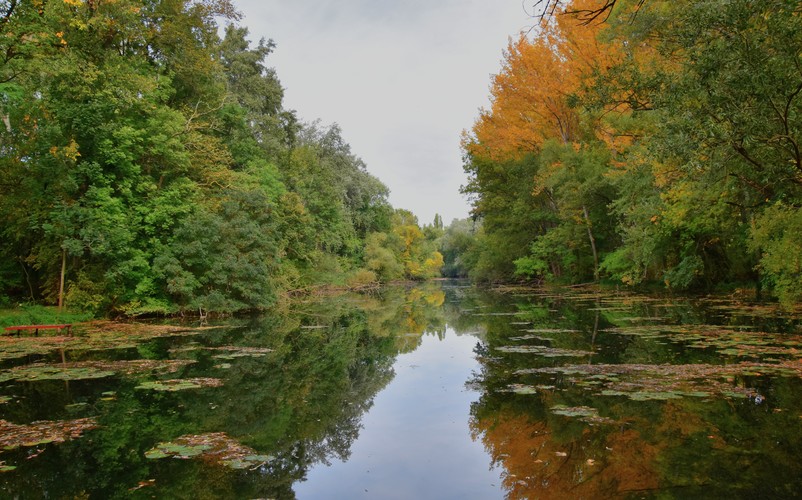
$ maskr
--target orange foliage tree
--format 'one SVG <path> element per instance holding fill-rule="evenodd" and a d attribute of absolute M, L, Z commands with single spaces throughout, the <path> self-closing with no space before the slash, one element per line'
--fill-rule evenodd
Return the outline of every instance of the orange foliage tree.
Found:
<path fill-rule="evenodd" d="M 619 59 L 620 51 L 613 45 L 600 42 L 598 35 L 603 26 L 599 24 L 583 25 L 571 16 L 559 16 L 540 25 L 537 35 L 531 40 L 522 34 L 516 40 L 511 39 L 505 52 L 501 71 L 494 77 L 491 87 L 491 109 L 482 109 L 470 135 L 466 133 L 462 144 L 469 154 L 498 161 L 519 158 L 528 153 L 537 152 L 548 139 L 556 139 L 565 144 L 579 141 L 581 137 L 580 122 L 580 110 L 576 104 L 593 76 L 602 73 Z M 577 0 L 569 7 L 578 9 L 591 7 L 595 0 Z"/>

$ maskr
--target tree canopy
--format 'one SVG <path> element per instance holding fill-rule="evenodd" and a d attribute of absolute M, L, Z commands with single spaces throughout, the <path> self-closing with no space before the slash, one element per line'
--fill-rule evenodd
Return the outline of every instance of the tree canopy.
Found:
<path fill-rule="evenodd" d="M 267 61 L 276 44 L 268 40 L 250 43 L 247 28 L 236 25 L 239 15 L 229 0 L 170 0 L 101 2 L 78 0 L 19 2 L 0 2 L 0 237 L 0 302 L 23 301 L 54 303 L 60 298 L 62 278 L 67 304 L 99 312 L 166 313 L 184 310 L 223 312 L 267 307 L 283 292 L 322 283 L 344 285 L 369 271 L 367 247 L 373 234 L 395 234 L 388 190 L 351 151 L 338 126 L 302 122 L 283 105 L 283 86 Z M 410 248 L 392 254 L 398 265 L 427 270 L 401 273 L 404 277 L 418 278 L 436 273 L 436 264 L 426 265 L 432 255 Z"/>
<path fill-rule="evenodd" d="M 799 154 L 802 77 L 798 52 L 802 27 L 797 2 L 752 0 L 683 2 L 630 0 L 541 1 L 534 4 L 544 16 L 540 27 L 529 34 L 510 41 L 500 72 L 492 80 L 490 109 L 482 110 L 472 129 L 464 133 L 465 169 L 470 178 L 463 189 L 474 199 L 473 214 L 484 222 L 471 251 L 476 255 L 471 272 L 478 280 L 523 277 L 569 281 L 608 279 L 633 284 L 657 281 L 672 289 L 705 288 L 751 282 L 770 290 L 788 304 L 801 299 L 798 258 L 798 215 L 802 200 L 802 165 Z"/>

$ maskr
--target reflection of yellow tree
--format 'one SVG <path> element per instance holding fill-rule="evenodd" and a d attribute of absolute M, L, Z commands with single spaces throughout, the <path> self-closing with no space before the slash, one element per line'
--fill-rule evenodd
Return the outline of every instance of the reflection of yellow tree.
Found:
<path fill-rule="evenodd" d="M 640 433 L 634 430 L 600 429 L 589 427 L 573 442 L 560 442 L 553 438 L 553 433 L 546 421 L 533 421 L 529 417 L 504 410 L 492 418 L 472 419 L 471 424 L 473 439 L 481 439 L 494 464 L 505 468 L 501 478 L 509 499 L 528 498 L 548 499 L 613 497 L 631 492 L 656 489 L 658 485 L 655 460 L 658 451 L 657 447 L 644 442 Z M 594 433 L 612 431 L 601 439 Z"/>
<path fill-rule="evenodd" d="M 444 318 L 442 308 L 445 298 L 444 292 L 438 287 L 416 287 L 409 291 L 401 311 L 403 331 L 396 336 L 397 344 L 400 352 L 411 352 L 419 346 L 423 333 L 437 333 L 441 335 L 444 333 Z"/>
<path fill-rule="evenodd" d="M 370 307 L 363 309 L 366 314 L 369 331 L 377 335 L 394 337 L 398 352 L 411 352 L 420 345 L 421 337 L 426 333 L 435 333 L 441 336 L 445 330 L 445 320 L 443 306 L 445 299 L 445 294 L 437 283 L 420 285 L 410 289 L 402 287 L 386 288 L 384 292 L 384 300 L 380 301 L 374 299 L 369 302 Z"/>

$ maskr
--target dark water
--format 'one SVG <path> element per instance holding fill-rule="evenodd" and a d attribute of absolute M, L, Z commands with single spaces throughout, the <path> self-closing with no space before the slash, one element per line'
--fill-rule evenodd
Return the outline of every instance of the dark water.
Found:
<path fill-rule="evenodd" d="M 126 327 L 116 335 L 104 325 L 89 327 L 74 339 L 3 339 L 0 352 L 0 498 L 790 498 L 802 496 L 802 334 L 798 318 L 770 306 L 750 304 L 723 297 L 675 298 L 581 289 L 499 293 L 477 290 L 452 281 L 411 287 L 391 287 L 370 295 L 346 295 L 310 300 L 259 318 L 229 320 L 218 325 L 148 328 Z"/>

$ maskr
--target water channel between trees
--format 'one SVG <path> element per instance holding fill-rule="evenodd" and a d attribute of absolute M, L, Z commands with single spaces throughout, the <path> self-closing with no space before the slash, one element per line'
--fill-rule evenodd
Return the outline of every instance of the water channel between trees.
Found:
<path fill-rule="evenodd" d="M 511 498 L 785 498 L 802 496 L 802 326 L 799 318 L 772 305 L 743 302 L 730 297 L 674 297 L 582 288 L 495 292 L 448 281 L 304 300 L 269 315 L 224 320 L 206 325 L 96 322 L 78 326 L 76 337 L 0 338 L 0 498 Z"/>

